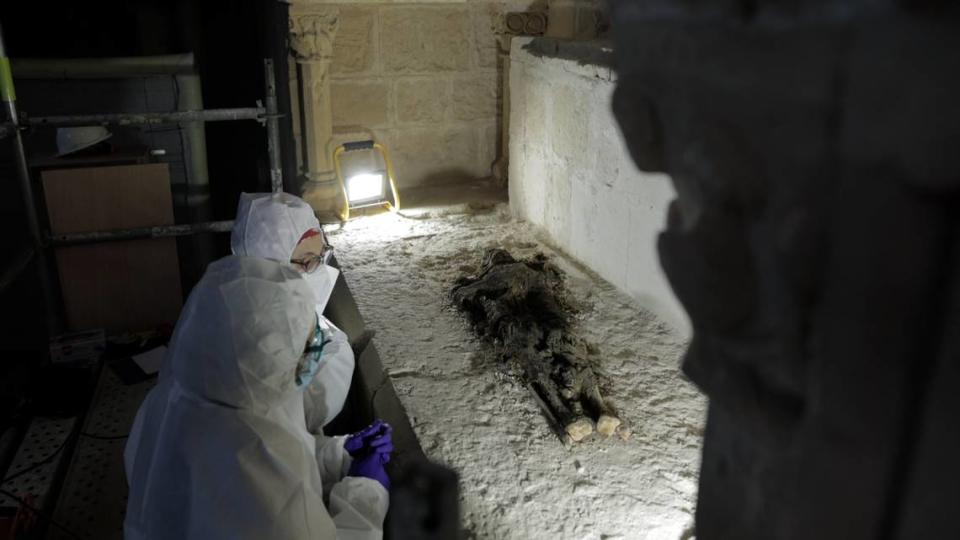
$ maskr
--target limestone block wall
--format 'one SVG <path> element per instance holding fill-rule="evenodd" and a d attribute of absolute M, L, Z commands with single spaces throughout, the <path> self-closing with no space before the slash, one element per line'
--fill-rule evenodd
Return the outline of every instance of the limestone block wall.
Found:
<path fill-rule="evenodd" d="M 509 185 L 511 209 L 515 215 L 542 227 L 554 244 L 630 295 L 684 334 L 689 334 L 689 321 L 668 284 L 659 263 L 656 248 L 657 235 L 665 226 L 668 205 L 675 193 L 667 175 L 640 173 L 631 160 L 610 108 L 615 79 L 611 69 L 574 60 L 539 56 L 524 49 L 532 38 L 515 38 L 510 53 L 510 155 Z"/>
<path fill-rule="evenodd" d="M 534 2 L 476 0 L 464 1 L 424 0 L 411 2 L 348 0 L 337 2 L 310 2 L 293 4 L 290 14 L 334 6 L 340 11 L 340 26 L 336 35 L 330 77 L 335 139 L 348 140 L 370 133 L 390 149 L 401 188 L 491 176 L 491 165 L 498 157 L 501 86 L 501 61 L 497 41 L 502 29 L 502 13 L 526 8 Z"/>

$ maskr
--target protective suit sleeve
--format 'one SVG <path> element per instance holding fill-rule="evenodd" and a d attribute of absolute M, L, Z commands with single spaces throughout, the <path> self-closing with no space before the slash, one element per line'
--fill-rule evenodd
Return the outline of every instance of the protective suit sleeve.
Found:
<path fill-rule="evenodd" d="M 146 407 L 141 407 L 136 414 L 133 424 L 130 430 L 124 450 L 124 466 L 127 479 L 132 478 L 134 471 L 135 459 L 138 453 L 139 445 L 142 432 Z"/>
<path fill-rule="evenodd" d="M 187 537 L 199 539 L 238 539 L 335 538 L 336 525 L 323 507 L 321 483 L 317 477 L 309 474 L 308 455 L 302 455 L 293 440 L 282 437 L 269 441 L 260 441 L 238 451 L 235 459 L 226 459 L 238 463 L 233 475 L 216 474 L 217 466 L 211 466 L 198 476 L 198 481 L 210 483 L 216 476 L 221 476 L 217 489 L 211 493 L 212 500 L 191 508 L 192 526 Z"/>
<path fill-rule="evenodd" d="M 352 462 L 352 459 L 343 447 L 347 436 L 339 436 L 329 437 L 321 434 L 316 436 L 316 455 L 320 473 L 326 492 L 330 491 L 327 487 L 331 487 L 342 480 L 346 475 Z"/>
<path fill-rule="evenodd" d="M 333 487 L 330 495 L 329 512 L 333 519 L 339 540 L 380 540 L 383 534 L 383 524 L 389 504 L 389 495 L 386 489 L 376 481 L 367 478 L 347 477 Z"/>

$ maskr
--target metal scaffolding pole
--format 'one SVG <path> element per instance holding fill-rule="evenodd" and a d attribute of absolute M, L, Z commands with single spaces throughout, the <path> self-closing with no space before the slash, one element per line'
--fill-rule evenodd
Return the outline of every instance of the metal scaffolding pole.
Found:
<path fill-rule="evenodd" d="M 118 113 L 79 115 L 69 115 L 34 117 L 28 117 L 24 119 L 24 124 L 31 127 L 51 127 L 105 125 L 145 125 L 172 124 L 184 122 L 209 122 L 243 120 L 255 120 L 261 122 L 269 120 L 266 108 L 248 108 L 216 109 L 154 113 Z"/>
<path fill-rule="evenodd" d="M 193 224 L 171 225 L 104 231 L 51 235 L 50 240 L 54 246 L 60 246 L 150 238 L 160 238 L 182 236 L 204 233 L 212 233 L 231 232 L 234 221 L 228 220 Z"/>
<path fill-rule="evenodd" d="M 21 134 L 19 130 L 20 121 L 16 105 L 15 93 L 9 60 L 6 53 L 1 30 L 0 31 L 0 94 L 13 137 L 14 155 L 14 164 L 21 191 L 31 239 L 35 247 L 41 247 L 42 237 L 31 185 L 28 165 Z"/>
<path fill-rule="evenodd" d="M 21 194 L 22 203 L 32 246 L 38 260 L 41 290 L 46 310 L 47 323 L 51 332 L 59 331 L 59 310 L 49 269 L 49 258 L 44 250 L 44 239 L 41 231 L 22 135 L 19 128 L 21 124 L 16 105 L 16 98 L 9 58 L 6 52 L 2 29 L 0 29 L 0 97 L 6 114 L 8 132 L 12 132 L 14 165 Z"/>
<path fill-rule="evenodd" d="M 181 225 L 170 225 L 106 231 L 97 231 L 46 236 L 41 232 L 20 127 L 54 127 L 104 125 L 146 125 L 245 120 L 255 120 L 266 126 L 272 192 L 283 192 L 283 179 L 277 106 L 276 77 L 272 60 L 264 60 L 265 90 L 265 107 L 178 111 L 154 113 L 122 113 L 28 117 L 19 117 L 16 107 L 12 74 L 0 31 L 0 93 L 8 118 L 7 122 L 0 121 L 0 139 L 10 137 L 14 139 L 16 168 L 33 247 L 22 254 L 0 276 L 0 292 L 14 281 L 35 257 L 38 259 L 45 302 L 47 306 L 51 332 L 59 331 L 59 312 L 50 279 L 48 246 L 62 246 L 137 239 L 174 237 L 204 233 L 231 232 L 234 221 L 220 221 Z"/>
<path fill-rule="evenodd" d="M 29 247 L 19 254 L 3 272 L 0 276 L 0 293 L 6 290 L 23 272 L 28 266 L 38 252 L 33 247 Z"/>
<path fill-rule="evenodd" d="M 270 173 L 272 192 L 278 193 L 283 191 L 283 178 L 280 154 L 279 120 L 277 114 L 277 105 L 276 84 L 273 61 L 265 58 L 264 63 L 265 87 L 265 98 L 267 114 L 266 122 Z"/>

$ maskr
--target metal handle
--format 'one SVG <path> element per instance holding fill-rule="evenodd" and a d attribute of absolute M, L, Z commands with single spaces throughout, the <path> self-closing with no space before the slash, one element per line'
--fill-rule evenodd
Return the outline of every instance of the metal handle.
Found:
<path fill-rule="evenodd" d="M 364 141 L 346 142 L 342 145 L 346 152 L 356 151 L 363 150 L 370 150 L 374 149 L 375 142 L 372 140 L 368 140 Z"/>

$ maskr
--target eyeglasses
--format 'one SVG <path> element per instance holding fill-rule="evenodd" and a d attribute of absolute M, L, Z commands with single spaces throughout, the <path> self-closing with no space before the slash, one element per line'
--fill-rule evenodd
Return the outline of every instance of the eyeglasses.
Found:
<path fill-rule="evenodd" d="M 312 273 L 318 269 L 321 265 L 328 263 L 333 254 L 333 247 L 327 244 L 320 255 L 313 255 L 300 259 L 291 259 L 291 264 L 299 268 L 304 273 Z"/>
<path fill-rule="evenodd" d="M 296 378 L 297 385 L 301 387 L 308 383 L 313 377 L 318 369 L 323 350 L 326 344 L 330 343 L 330 339 L 326 338 L 317 319 L 313 335 L 306 345 L 300 364 L 298 366 Z"/>
<path fill-rule="evenodd" d="M 318 320 L 316 324 L 312 338 L 305 348 L 304 353 L 306 355 L 308 354 L 322 352 L 324 346 L 331 340 L 326 339 Z"/>

